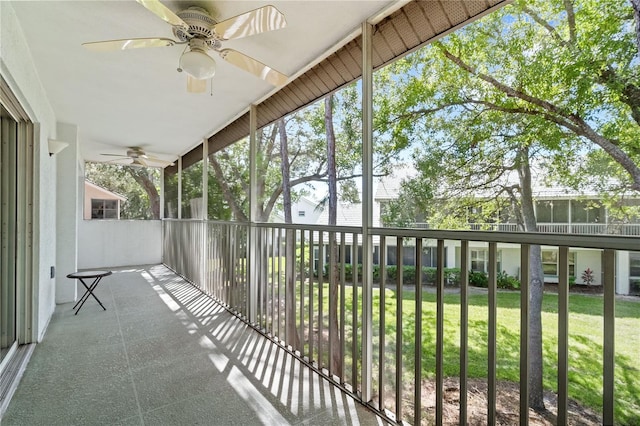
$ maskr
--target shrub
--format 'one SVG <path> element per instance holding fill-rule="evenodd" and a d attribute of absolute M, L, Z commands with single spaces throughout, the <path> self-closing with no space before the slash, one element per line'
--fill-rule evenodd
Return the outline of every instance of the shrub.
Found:
<path fill-rule="evenodd" d="M 395 282 L 397 275 L 397 266 L 395 265 L 388 265 L 386 268 L 387 275 L 387 279 L 392 281 Z"/>
<path fill-rule="evenodd" d="M 487 288 L 488 286 L 488 279 L 487 275 L 483 272 L 470 271 L 469 274 L 469 284 L 472 286 L 476 287 Z"/>
<path fill-rule="evenodd" d="M 447 286 L 459 286 L 460 284 L 460 269 L 458 268 L 445 268 L 444 272 L 445 284 Z"/>
<path fill-rule="evenodd" d="M 504 271 L 498 273 L 497 280 L 497 287 L 501 289 L 506 289 L 515 290 L 520 288 L 520 282 L 515 276 L 511 276 Z"/>
<path fill-rule="evenodd" d="M 582 273 L 581 277 L 583 284 L 588 285 L 593 285 L 593 284 L 595 280 L 594 271 L 589 268 L 588 268 Z"/>
<path fill-rule="evenodd" d="M 416 274 L 416 270 L 415 266 L 408 265 L 403 267 L 403 283 L 406 284 L 415 284 L 416 280 L 415 279 Z"/>
<path fill-rule="evenodd" d="M 422 270 L 422 276 L 423 284 L 431 285 L 435 285 L 436 281 L 436 268 L 432 267 L 423 267 Z"/>

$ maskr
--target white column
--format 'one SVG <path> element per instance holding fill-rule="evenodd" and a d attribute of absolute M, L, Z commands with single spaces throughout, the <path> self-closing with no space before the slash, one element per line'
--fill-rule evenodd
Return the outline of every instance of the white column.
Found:
<path fill-rule="evenodd" d="M 177 199 L 178 197 L 177 204 L 177 218 L 180 219 L 182 218 L 182 156 L 178 156 L 178 184 Z"/>
<path fill-rule="evenodd" d="M 203 210 L 201 219 L 208 220 L 208 140 L 205 139 L 203 142 L 203 150 L 202 171 L 203 169 L 202 178 L 202 210 Z"/>
<path fill-rule="evenodd" d="M 248 318 L 251 323 L 255 323 L 257 319 L 258 293 L 258 280 L 260 276 L 258 272 L 259 247 L 257 246 L 258 242 L 258 230 L 255 225 L 258 219 L 257 180 L 257 155 L 258 157 L 256 136 L 257 128 L 257 110 L 255 105 L 251 105 L 250 110 L 250 150 L 249 154 L 250 180 L 250 228 L 248 236 L 249 240 L 248 261 L 249 278 L 248 289 L 247 308 Z"/>
<path fill-rule="evenodd" d="M 164 180 L 165 174 L 165 169 L 161 167 L 160 172 L 160 206 L 159 217 L 160 219 L 164 219 L 165 215 L 165 184 Z"/>
<path fill-rule="evenodd" d="M 372 285 L 373 251 L 372 237 L 370 231 L 372 226 L 373 188 L 373 150 L 372 146 L 373 136 L 372 116 L 373 112 L 372 99 L 373 95 L 372 44 L 372 38 L 373 26 L 365 21 L 362 25 L 362 44 L 363 48 L 362 55 L 363 66 L 362 91 L 362 132 L 363 154 L 362 163 L 363 167 L 362 188 L 363 199 L 362 218 L 363 252 L 363 267 L 362 330 L 362 376 L 361 380 L 362 397 L 363 401 L 370 401 L 372 397 L 372 369 L 373 343 L 372 339 L 373 321 L 372 307 L 373 291 Z"/>
<path fill-rule="evenodd" d="M 68 147 L 51 158 L 51 161 L 56 161 L 57 174 L 56 179 L 56 286 L 55 299 L 57 304 L 75 301 L 77 296 L 76 280 L 69 279 L 65 276 L 77 270 L 78 232 L 79 220 L 82 220 L 82 214 L 84 190 L 84 176 L 79 176 L 79 170 L 83 169 L 79 150 L 78 127 L 72 124 L 58 123 L 56 139 L 68 143 Z"/>
<path fill-rule="evenodd" d="M 207 222 L 208 216 L 208 141 L 205 139 L 202 144 L 203 148 L 202 173 L 202 208 L 201 219 L 203 219 L 203 223 L 201 225 L 203 241 L 203 246 L 201 247 L 202 265 L 202 283 L 203 288 L 208 288 L 208 274 L 209 268 L 208 264 L 209 230 Z"/>

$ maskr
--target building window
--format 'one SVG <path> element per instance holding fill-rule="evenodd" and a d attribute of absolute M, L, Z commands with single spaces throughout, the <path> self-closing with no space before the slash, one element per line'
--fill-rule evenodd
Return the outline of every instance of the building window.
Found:
<path fill-rule="evenodd" d="M 484 249 L 476 250 L 471 249 L 471 271 L 476 272 L 483 272 L 487 273 L 489 264 L 488 259 L 489 259 L 488 250 Z M 500 272 L 502 271 L 501 252 L 502 251 L 498 250 L 497 255 L 497 271 Z"/>
<path fill-rule="evenodd" d="M 536 202 L 536 218 L 539 223 L 569 223 L 569 200 L 544 200 Z"/>
<path fill-rule="evenodd" d="M 423 247 L 423 251 L 422 260 L 423 267 L 437 267 L 437 247 L 427 246 L 428 247 Z M 447 246 L 444 249 L 444 262 L 443 262 L 445 269 L 447 266 Z"/>
<path fill-rule="evenodd" d="M 635 295 L 640 295 L 640 252 L 629 252 L 629 265 L 630 287 L 630 294 Z"/>
<path fill-rule="evenodd" d="M 595 200 L 589 201 L 574 201 L 571 202 L 571 218 L 573 223 L 605 223 L 605 218 L 604 207 L 599 205 Z"/>
<path fill-rule="evenodd" d="M 298 216 L 301 217 L 305 217 L 306 215 L 306 211 L 301 210 L 299 211 L 298 212 Z"/>
<path fill-rule="evenodd" d="M 487 272 L 487 258 L 488 258 L 486 250 L 471 250 L 471 270 L 474 272 Z"/>
<path fill-rule="evenodd" d="M 118 200 L 111 200 L 91 199 L 91 219 L 118 219 Z"/>
<path fill-rule="evenodd" d="M 558 264 L 558 251 L 554 250 L 543 250 L 541 255 L 542 259 L 543 272 L 545 276 L 558 276 L 559 267 Z M 569 276 L 575 276 L 575 252 L 569 252 L 568 256 L 569 266 Z"/>

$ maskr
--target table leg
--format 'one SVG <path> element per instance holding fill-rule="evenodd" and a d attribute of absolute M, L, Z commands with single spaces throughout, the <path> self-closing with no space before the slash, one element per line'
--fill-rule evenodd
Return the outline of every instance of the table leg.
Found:
<path fill-rule="evenodd" d="M 81 298 L 76 303 L 72 309 L 76 309 L 76 305 L 78 307 L 76 311 L 75 314 L 76 316 L 90 295 L 99 303 L 102 308 L 106 311 L 106 309 L 99 299 L 96 296 L 93 292 L 103 277 L 98 277 L 88 286 L 81 277 L 79 279 L 85 288 L 85 292 Z"/>

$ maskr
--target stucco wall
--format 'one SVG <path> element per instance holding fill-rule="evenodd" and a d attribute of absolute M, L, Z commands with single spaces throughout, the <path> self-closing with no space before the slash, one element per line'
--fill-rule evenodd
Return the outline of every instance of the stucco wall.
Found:
<path fill-rule="evenodd" d="M 34 167 L 34 248 L 34 298 L 37 302 L 35 309 L 34 338 L 38 339 L 42 337 L 55 306 L 55 281 L 50 278 L 50 267 L 55 265 L 56 251 L 56 216 L 55 211 L 56 165 L 55 158 L 48 156 L 48 138 L 56 138 L 56 120 L 55 115 L 40 81 L 29 50 L 12 6 L 10 2 L 0 2 L 0 72 L 30 117 L 35 126 Z"/>
<path fill-rule="evenodd" d="M 162 222 L 158 220 L 149 221 L 141 220 L 81 220 L 79 224 L 78 241 L 78 268 L 100 268 L 161 263 L 162 257 Z"/>

